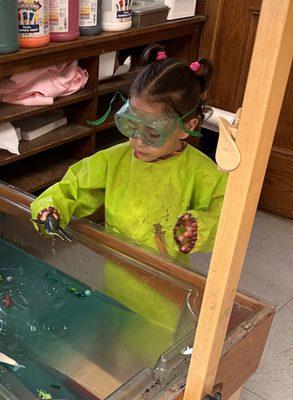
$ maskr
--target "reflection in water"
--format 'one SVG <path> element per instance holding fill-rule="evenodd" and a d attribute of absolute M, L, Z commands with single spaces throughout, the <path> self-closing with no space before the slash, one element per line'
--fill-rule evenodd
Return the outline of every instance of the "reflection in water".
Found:
<path fill-rule="evenodd" d="M 107 263 L 105 269 L 105 294 L 92 290 L 88 287 L 47 265 L 36 258 L 4 241 L 0 240 L 0 294 L 2 303 L 0 307 L 0 350 L 26 367 L 13 373 L 6 368 L 0 367 L 0 384 L 4 385 L 22 400 L 24 391 L 29 390 L 36 396 L 39 389 L 52 394 L 53 398 L 63 398 L 69 400 L 87 400 L 97 398 L 103 399 L 140 370 L 147 367 L 153 368 L 159 356 L 177 340 L 191 330 L 190 322 L 178 328 L 184 310 L 191 307 L 185 296 L 183 306 L 174 302 L 164 293 L 159 293 L 152 282 L 135 277 L 131 276 L 120 267 Z M 13 303 L 7 308 L 3 302 L 7 295 Z"/>

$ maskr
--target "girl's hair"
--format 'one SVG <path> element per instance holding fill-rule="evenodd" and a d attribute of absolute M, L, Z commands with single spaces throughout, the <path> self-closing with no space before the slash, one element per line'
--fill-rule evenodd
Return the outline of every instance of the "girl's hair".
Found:
<path fill-rule="evenodd" d="M 192 114 L 188 115 L 188 120 L 194 117 L 198 118 L 202 121 L 207 113 L 210 113 L 210 107 L 206 106 L 204 101 L 201 97 L 202 93 L 207 90 L 214 69 L 211 61 L 207 59 L 198 59 L 200 66 L 199 71 L 194 71 L 186 64 L 178 59 L 158 56 L 164 54 L 164 47 L 157 44 L 152 44 L 145 49 L 142 55 L 140 65 L 144 67 L 137 76 L 132 85 L 130 91 L 130 96 L 142 97 L 151 104 L 166 104 L 166 112 L 176 113 L 181 116 L 193 109 L 198 105 Z"/>

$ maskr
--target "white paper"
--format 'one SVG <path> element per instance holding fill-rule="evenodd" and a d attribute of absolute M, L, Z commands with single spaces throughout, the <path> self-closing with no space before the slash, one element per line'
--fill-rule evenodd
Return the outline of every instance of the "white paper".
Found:
<path fill-rule="evenodd" d="M 10 122 L 8 122 L 0 124 L 0 148 L 8 150 L 11 153 L 16 154 L 20 154 L 19 152 L 18 145 L 19 147 L 19 142 L 16 130 L 15 129 Z"/>
<path fill-rule="evenodd" d="M 25 368 L 24 366 L 19 364 L 13 359 L 3 353 L 0 353 L 0 363 L 2 363 L 10 365 L 14 367 L 14 370 L 16 370 L 20 368 Z"/>
<path fill-rule="evenodd" d="M 213 107 L 212 106 L 213 113 L 211 117 L 202 123 L 202 127 L 211 130 L 215 132 L 219 132 L 219 127 L 218 118 L 221 117 L 225 118 L 230 124 L 231 126 L 235 119 L 235 114 L 225 110 Z"/>
<path fill-rule="evenodd" d="M 116 53 L 115 51 L 113 52 L 105 53 L 100 55 L 99 62 L 99 81 L 103 80 L 108 79 L 114 76 L 118 76 L 126 73 L 130 70 L 131 64 L 131 56 L 128 56 L 125 61 L 123 65 L 118 66 L 117 70 L 114 73 L 116 57 Z"/>
<path fill-rule="evenodd" d="M 182 353 L 180 354 L 187 355 L 191 355 L 193 351 L 193 347 L 190 348 L 189 346 L 180 352 Z"/>
<path fill-rule="evenodd" d="M 126 73 L 130 70 L 131 64 L 131 56 L 127 57 L 123 65 L 120 65 L 117 69 L 114 74 L 114 76 L 118 76 Z"/>
<path fill-rule="evenodd" d="M 107 79 L 112 77 L 114 72 L 115 62 L 116 56 L 116 52 L 114 51 L 115 52 L 104 53 L 100 55 L 99 60 L 99 78 L 97 79 L 102 80 Z"/>

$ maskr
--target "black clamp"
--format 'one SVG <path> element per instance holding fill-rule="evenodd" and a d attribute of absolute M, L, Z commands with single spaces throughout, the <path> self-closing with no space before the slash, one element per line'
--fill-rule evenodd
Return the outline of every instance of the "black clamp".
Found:
<path fill-rule="evenodd" d="M 221 400 L 221 394 L 220 392 L 216 392 L 214 396 L 210 395 L 206 395 L 203 400 Z"/>

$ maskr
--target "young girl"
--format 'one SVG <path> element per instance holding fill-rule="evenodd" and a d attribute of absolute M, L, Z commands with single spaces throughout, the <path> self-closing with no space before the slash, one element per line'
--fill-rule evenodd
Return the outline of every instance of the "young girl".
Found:
<path fill-rule="evenodd" d="M 164 253 L 175 256 L 192 251 L 206 252 L 212 250 L 226 184 L 226 175 L 218 171 L 213 161 L 196 149 L 185 142 L 189 134 L 196 135 L 195 131 L 204 117 L 205 107 L 201 96 L 208 86 L 213 70 L 211 62 L 204 59 L 192 63 L 188 65 L 174 58 L 168 58 L 162 47 L 158 45 L 150 45 L 143 54 L 143 68 L 136 78 L 131 88 L 130 98 L 115 115 L 116 125 L 120 132 L 129 138 L 129 142 L 121 144 L 99 152 L 71 166 L 61 181 L 53 185 L 31 203 L 32 217 L 44 221 L 50 213 L 59 221 L 61 227 L 65 228 L 72 216 L 83 217 L 90 215 L 101 206 L 105 205 L 105 222 L 108 229 L 127 236 L 135 241 Z"/>

